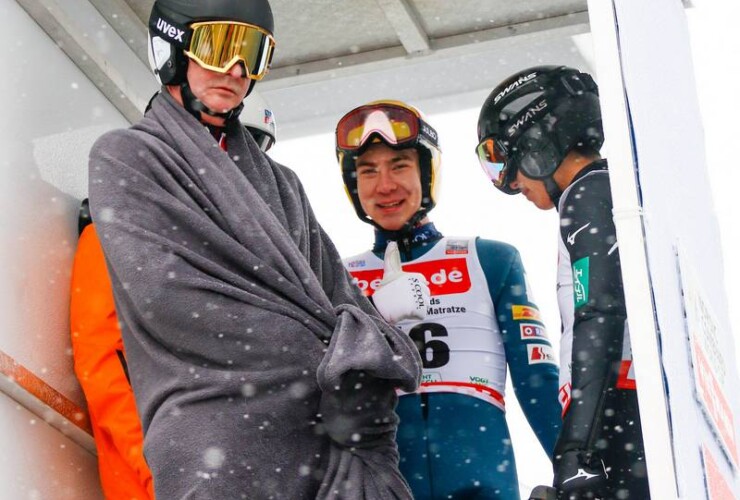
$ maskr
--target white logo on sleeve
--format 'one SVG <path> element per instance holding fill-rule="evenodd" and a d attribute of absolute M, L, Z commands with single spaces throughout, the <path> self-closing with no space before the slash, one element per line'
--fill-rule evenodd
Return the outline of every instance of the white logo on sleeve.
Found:
<path fill-rule="evenodd" d="M 590 226 L 590 222 L 589 222 L 572 233 L 569 233 L 567 237 L 567 242 L 571 245 L 575 244 L 575 239 L 578 234 L 579 233 L 583 230 Z"/>
<path fill-rule="evenodd" d="M 597 474 L 592 474 L 588 473 L 582 469 L 580 468 L 579 468 L 576 474 L 573 476 L 563 481 L 563 485 L 564 484 L 576 479 L 583 478 L 587 481 L 592 478 L 600 476 Z"/>

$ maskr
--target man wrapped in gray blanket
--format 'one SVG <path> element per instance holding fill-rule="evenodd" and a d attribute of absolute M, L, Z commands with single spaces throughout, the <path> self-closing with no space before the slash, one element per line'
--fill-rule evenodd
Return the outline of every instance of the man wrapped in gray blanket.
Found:
<path fill-rule="evenodd" d="M 410 499 L 409 489 L 397 468 L 395 390 L 414 391 L 420 378 L 420 361 L 412 340 L 387 324 L 350 281 L 336 250 L 316 220 L 296 174 L 266 157 L 237 120 L 242 100 L 268 69 L 274 45 L 272 15 L 267 0 L 156 0 L 149 24 L 150 61 L 163 89 L 141 122 L 126 130 L 111 131 L 96 142 L 90 156 L 90 204 L 108 264 L 138 410 L 143 424 L 145 457 L 151 469 L 157 499 Z"/>

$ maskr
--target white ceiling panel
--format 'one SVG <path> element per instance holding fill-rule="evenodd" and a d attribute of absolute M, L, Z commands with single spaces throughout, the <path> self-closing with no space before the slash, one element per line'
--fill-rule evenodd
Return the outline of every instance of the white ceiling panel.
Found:
<path fill-rule="evenodd" d="M 346 110 L 362 102 L 379 98 L 395 98 L 416 102 L 424 101 L 442 109 L 453 109 L 472 96 L 484 95 L 492 86 L 511 72 L 536 64 L 569 64 L 589 68 L 571 38 L 589 31 L 586 0 L 270 0 L 275 20 L 276 50 L 271 71 L 256 87 L 273 108 L 284 138 L 319 131 Z M 37 0 L 17 0 L 122 112 L 133 121 L 156 86 L 142 81 L 141 74 L 146 72 L 146 27 L 153 0 L 74 0 L 98 11 L 108 25 L 100 27 L 79 22 L 69 9 L 68 0 L 42 0 L 44 8 L 35 8 Z M 117 36 L 130 55 L 106 52 L 85 37 L 93 29 Z"/>

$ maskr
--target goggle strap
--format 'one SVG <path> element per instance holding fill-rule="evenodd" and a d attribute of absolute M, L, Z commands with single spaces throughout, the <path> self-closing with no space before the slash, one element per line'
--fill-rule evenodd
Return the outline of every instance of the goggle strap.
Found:
<path fill-rule="evenodd" d="M 590 74 L 582 73 L 573 73 L 569 75 L 561 77 L 556 83 L 556 87 L 563 90 L 572 96 L 576 96 L 581 95 L 586 92 L 592 92 L 598 94 L 598 87 Z"/>
<path fill-rule="evenodd" d="M 239 116 L 244 107 L 244 103 L 243 101 L 236 107 L 224 113 L 220 112 L 216 112 L 207 107 L 202 101 L 198 100 L 191 90 L 187 81 L 180 84 L 181 92 L 183 99 L 183 104 L 187 111 L 199 121 L 201 120 L 200 113 L 204 113 L 208 115 L 224 119 L 226 121 L 230 120 Z"/>
<path fill-rule="evenodd" d="M 562 195 L 562 190 L 551 176 L 550 176 L 543 179 L 546 190 L 551 200 L 556 208 L 557 210 L 559 207 L 559 202 Z"/>
<path fill-rule="evenodd" d="M 418 134 L 421 139 L 425 139 L 429 143 L 435 147 L 439 147 L 438 142 L 438 136 L 436 130 L 419 117 L 418 120 L 419 127 Z"/>

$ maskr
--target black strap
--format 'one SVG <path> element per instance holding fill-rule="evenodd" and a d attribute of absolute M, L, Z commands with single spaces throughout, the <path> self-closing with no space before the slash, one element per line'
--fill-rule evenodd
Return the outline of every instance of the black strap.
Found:
<path fill-rule="evenodd" d="M 130 386 L 130 379 L 127 362 L 125 358 L 125 356 L 122 350 L 117 349 L 116 351 L 115 351 L 120 362 L 126 378 Z"/>
<path fill-rule="evenodd" d="M 79 208 L 78 219 L 78 236 L 82 234 L 83 230 L 90 224 L 92 223 L 92 219 L 89 207 L 89 199 L 85 198 L 81 203 Z"/>
<path fill-rule="evenodd" d="M 555 181 L 551 175 L 550 177 L 544 178 L 543 182 L 547 192 L 557 210 L 559 203 L 559 201 L 562 195 L 562 191 Z"/>
<path fill-rule="evenodd" d="M 237 118 L 244 107 L 244 103 L 242 102 L 236 107 L 224 113 L 214 112 L 198 99 L 192 92 L 187 81 L 185 81 L 180 85 L 183 104 L 187 111 L 199 121 L 201 120 L 200 112 L 204 113 L 208 115 L 224 119 L 226 121 Z"/>

